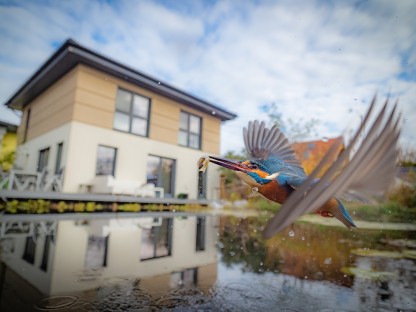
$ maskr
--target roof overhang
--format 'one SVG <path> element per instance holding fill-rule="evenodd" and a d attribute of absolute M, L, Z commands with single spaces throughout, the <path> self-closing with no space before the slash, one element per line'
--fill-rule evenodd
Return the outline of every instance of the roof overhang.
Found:
<path fill-rule="evenodd" d="M 227 111 L 215 105 L 174 87 L 144 73 L 99 54 L 82 46 L 69 38 L 11 97 L 4 105 L 14 109 L 21 110 L 29 103 L 48 88 L 55 82 L 78 64 L 82 64 L 96 69 L 100 71 L 129 82 L 177 101 L 183 104 L 203 112 L 214 115 L 223 121 L 234 119 L 237 115 Z"/>

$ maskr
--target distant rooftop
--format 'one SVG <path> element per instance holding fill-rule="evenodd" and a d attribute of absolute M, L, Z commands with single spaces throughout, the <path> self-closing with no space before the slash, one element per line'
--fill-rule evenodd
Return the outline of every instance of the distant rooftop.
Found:
<path fill-rule="evenodd" d="M 126 65 L 120 63 L 87 48 L 79 44 L 72 39 L 68 39 L 7 101 L 5 105 L 11 108 L 21 110 L 29 103 L 49 87 L 55 82 L 78 64 L 83 64 L 139 86 L 170 98 L 190 107 L 197 109 L 206 113 L 214 115 L 223 121 L 234 119 L 237 115 L 204 100 L 179 89 Z"/>

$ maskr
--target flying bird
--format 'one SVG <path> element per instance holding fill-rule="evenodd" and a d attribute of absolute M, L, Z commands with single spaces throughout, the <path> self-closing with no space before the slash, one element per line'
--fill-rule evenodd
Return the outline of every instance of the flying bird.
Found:
<path fill-rule="evenodd" d="M 255 121 L 248 124 L 247 128 L 243 129 L 244 142 L 249 159 L 242 161 L 238 161 L 212 156 L 208 156 L 199 163 L 200 170 L 205 170 L 209 162 L 235 171 L 238 176 L 260 194 L 272 201 L 282 204 L 281 208 L 268 222 L 263 232 L 264 238 L 270 238 L 290 224 L 303 214 L 315 211 L 324 217 L 335 217 L 349 228 L 356 227 L 350 215 L 342 203 L 340 198 L 364 201 L 370 200 L 375 196 L 382 196 L 388 188 L 397 173 L 398 141 L 400 133 L 400 118 L 396 111 L 397 103 L 389 110 L 388 99 L 377 113 L 375 107 L 376 97 L 374 97 L 368 110 L 359 128 L 348 145 L 342 151 L 334 161 L 333 155 L 339 151 L 340 146 L 335 144 L 332 146 L 311 174 L 307 176 L 290 145 L 287 139 L 277 126 L 268 128 L 264 122 Z M 322 176 L 318 178 L 319 173 L 330 165 Z"/>

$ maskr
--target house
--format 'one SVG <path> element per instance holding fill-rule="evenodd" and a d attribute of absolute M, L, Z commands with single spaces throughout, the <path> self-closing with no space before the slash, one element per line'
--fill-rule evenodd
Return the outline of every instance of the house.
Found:
<path fill-rule="evenodd" d="M 16 154 L 15 167 L 27 171 L 40 172 L 46 168 L 50 174 L 63 174 L 62 191 L 70 193 L 85 192 L 124 194 L 138 193 L 144 185 L 154 185 L 167 197 L 174 197 L 180 194 L 193 198 L 215 198 L 219 178 L 216 169 L 208 170 L 206 176 L 198 173 L 196 163 L 200 156 L 207 154 L 220 154 L 220 128 L 222 122 L 233 119 L 236 115 L 130 67 L 108 58 L 69 39 L 41 66 L 4 105 L 22 111 L 22 122 L 18 129 L 18 146 Z"/>
<path fill-rule="evenodd" d="M 32 305 L 46 296 L 73 294 L 90 297 L 95 292 L 95 296 L 100 297 L 100 290 L 111 289 L 111 284 L 115 287 L 114 291 L 120 291 L 117 282 L 126 287 L 132 287 L 140 279 L 140 289 L 148 293 L 162 295 L 178 287 L 196 287 L 200 290 L 206 292 L 214 285 L 217 277 L 217 263 L 216 236 L 218 221 L 216 217 L 200 215 L 195 215 L 184 217 L 141 216 L 129 217 L 99 217 L 95 215 L 84 219 L 64 216 L 42 220 L 8 221 L 3 219 L 0 223 L 0 237 L 4 240 L 2 258 L 5 265 L 2 272 L 4 289 L 3 304 L 12 306 L 24 297 L 26 302 L 33 300 Z M 34 288 L 39 295 L 31 299 L 29 294 L 33 293 Z"/>
<path fill-rule="evenodd" d="M 325 155 L 334 144 L 339 144 L 338 150 L 333 154 L 331 159 L 328 160 L 328 165 L 324 168 L 323 168 L 321 173 L 325 172 L 333 161 L 335 161 L 339 154 L 344 148 L 343 139 L 342 137 L 337 137 L 337 138 L 318 140 L 303 142 L 296 143 L 292 144 L 292 148 L 294 151 L 298 159 L 301 163 L 306 173 L 306 174 L 310 174 L 313 170 L 319 163 Z"/>
<path fill-rule="evenodd" d="M 0 120 L 0 169 L 3 171 L 10 171 L 12 164 L 17 142 L 16 131 L 17 133 L 17 125 L 7 122 Z"/>

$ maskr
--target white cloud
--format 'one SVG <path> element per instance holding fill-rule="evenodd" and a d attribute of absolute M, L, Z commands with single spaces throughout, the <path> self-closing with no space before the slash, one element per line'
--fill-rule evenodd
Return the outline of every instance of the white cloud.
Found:
<path fill-rule="evenodd" d="M 63 40 L 69 36 L 93 49 L 215 103 L 238 114 L 240 118 L 223 124 L 222 151 L 242 148 L 241 128 L 250 120 L 267 118 L 259 109 L 260 104 L 276 102 L 286 118 L 309 120 L 312 116 L 320 120 L 319 136 L 337 136 L 365 111 L 366 105 L 377 90 L 381 97 L 388 93 L 399 96 L 405 120 L 403 135 L 404 144 L 416 144 L 416 106 L 414 102 L 416 94 L 416 77 L 411 77 L 410 81 L 399 80 L 399 73 L 407 71 L 415 76 L 416 48 L 415 20 L 416 5 L 414 1 L 385 1 L 361 1 L 354 6 L 350 1 L 340 3 L 281 1 L 239 2 L 221 1 L 211 4 L 194 1 L 162 4 L 154 1 L 122 2 L 111 5 L 105 2 L 76 1 L 71 3 L 64 1 L 53 4 L 30 4 L 23 2 L 18 6 L 0 6 L 0 37 L 2 44 L 0 55 L 0 87 L 0 101 L 4 102 L 10 95 L 53 51 L 52 44 Z M 402 64 L 406 56 L 408 64 Z"/>

